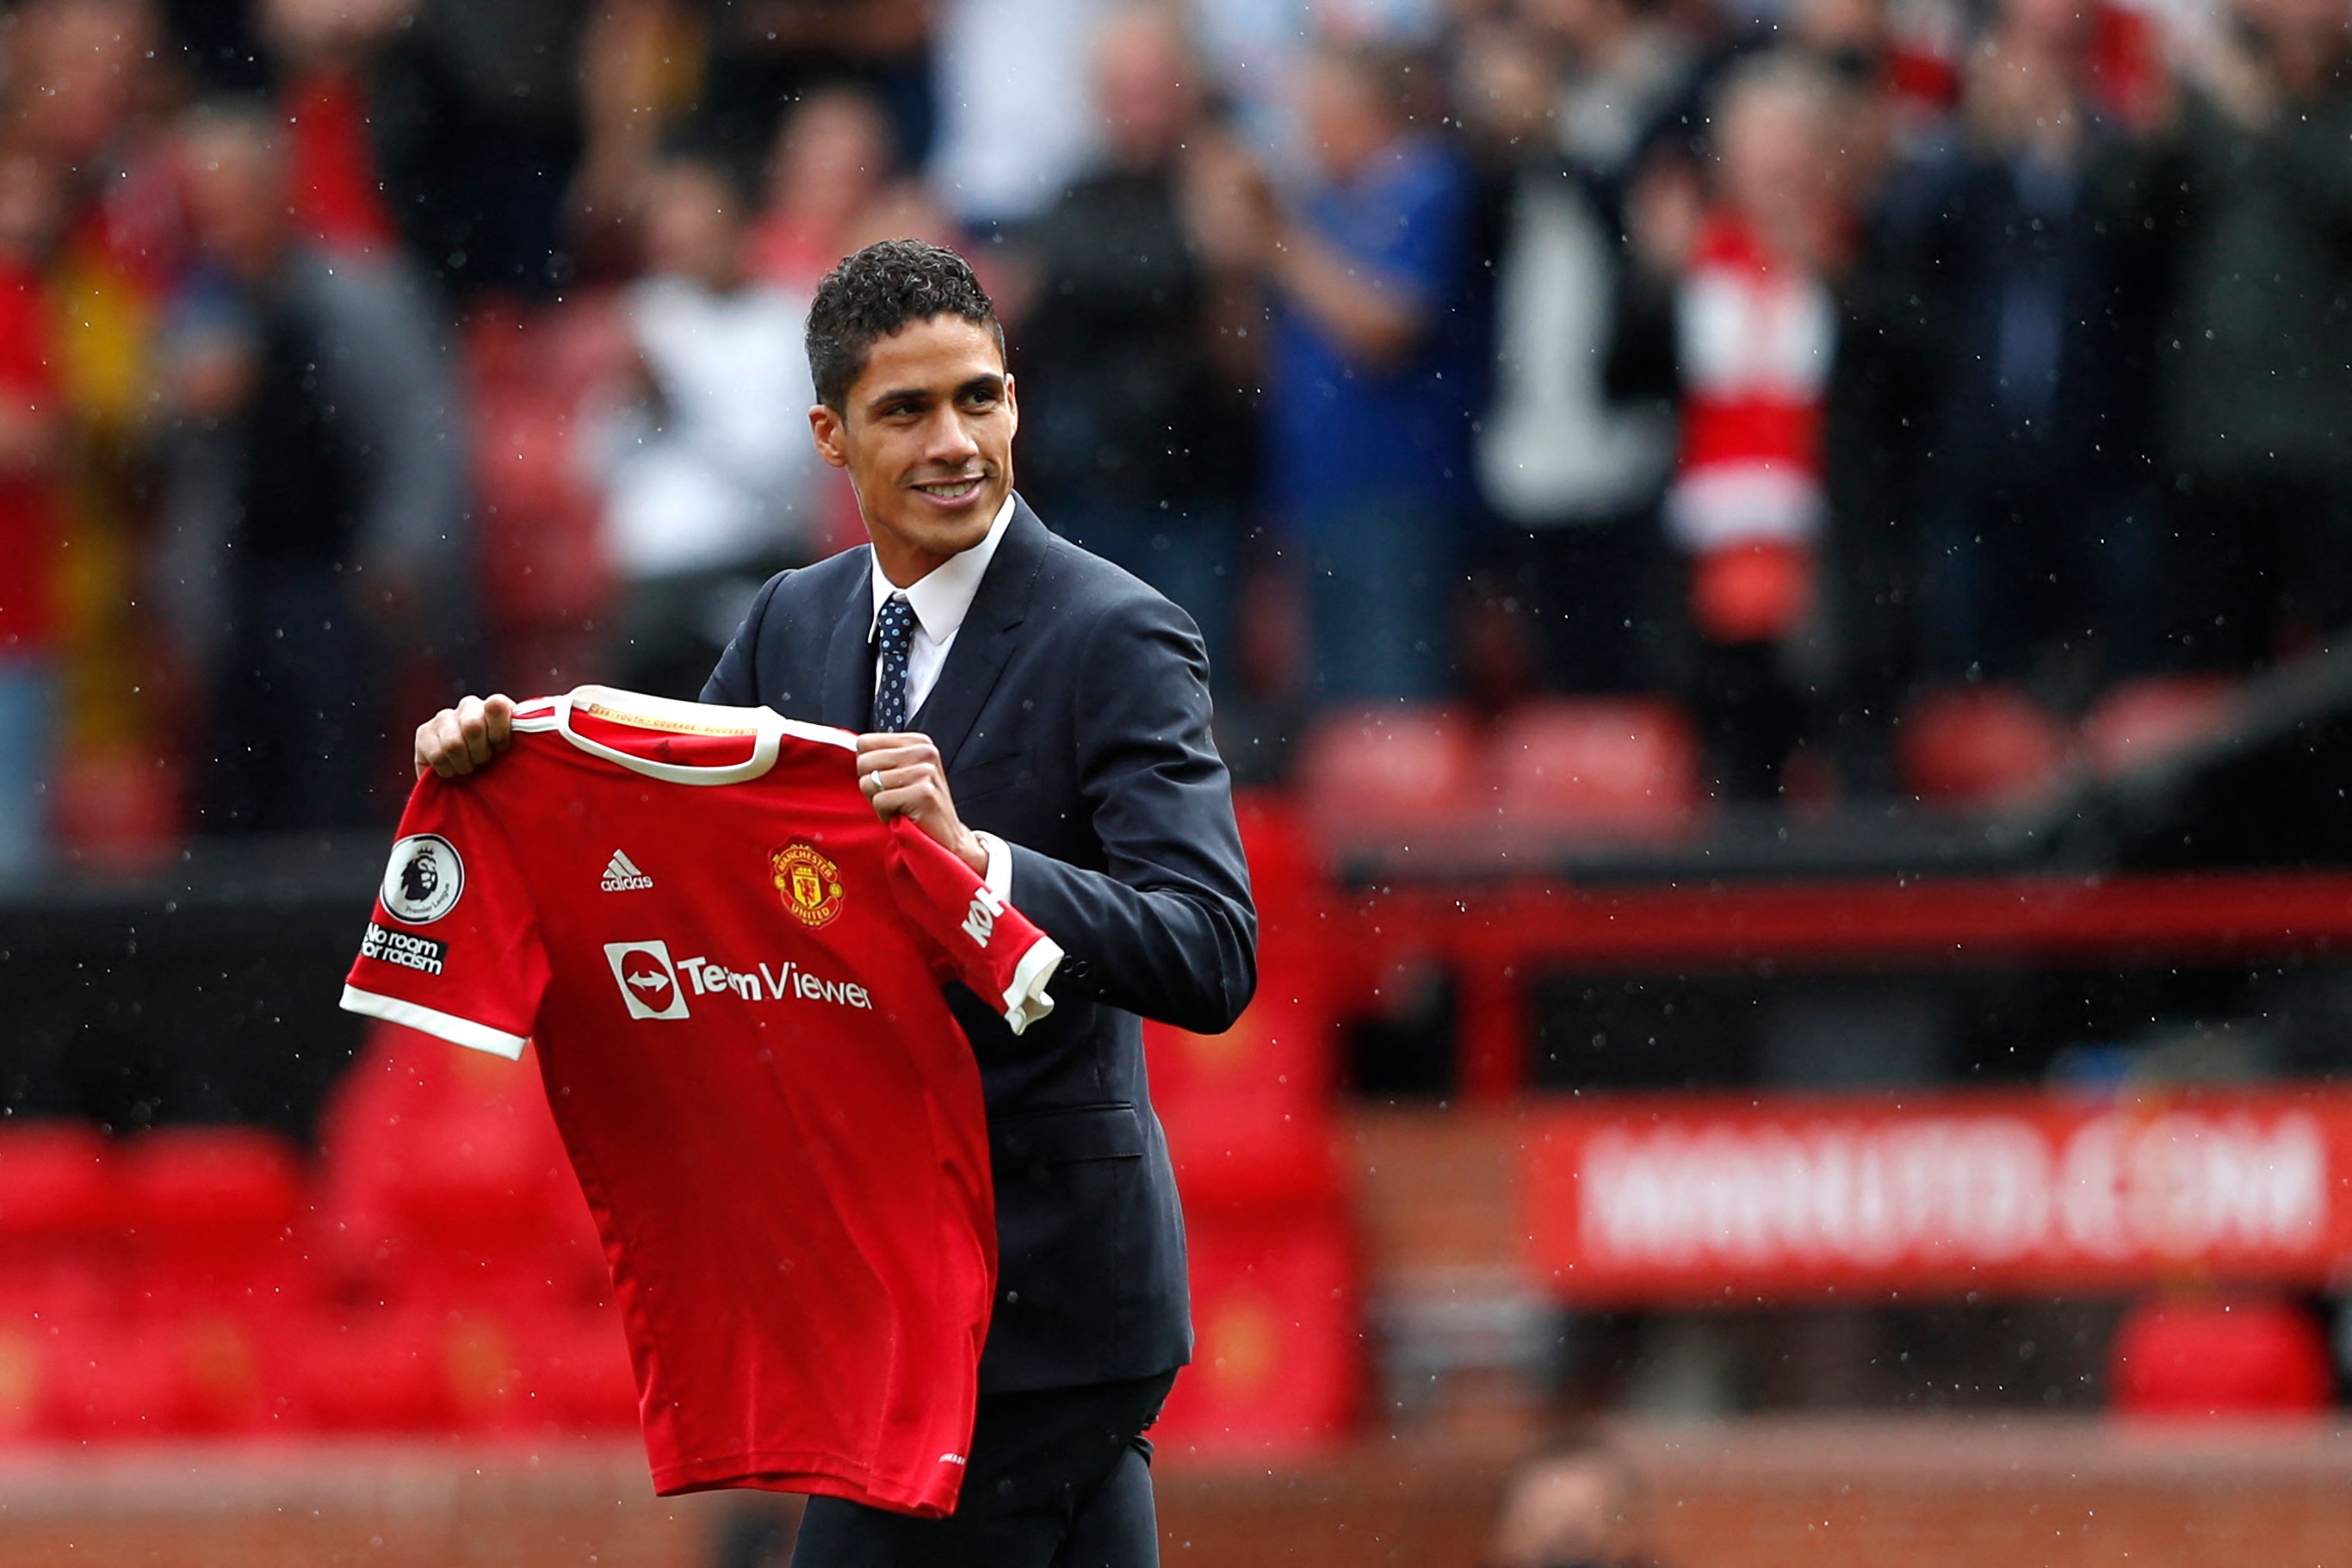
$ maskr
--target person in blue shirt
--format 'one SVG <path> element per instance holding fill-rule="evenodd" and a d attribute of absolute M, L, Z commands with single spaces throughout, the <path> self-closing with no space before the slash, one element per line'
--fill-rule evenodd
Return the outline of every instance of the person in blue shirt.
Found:
<path fill-rule="evenodd" d="M 1470 253 L 1473 192 L 1467 171 L 1450 147 L 1426 131 L 1435 114 L 1416 114 L 1416 99 L 1433 99 L 1434 81 L 1405 54 L 1359 43 L 1319 51 L 1300 74 L 1301 117 L 1317 178 L 1287 210 L 1262 196 L 1213 235 L 1256 269 L 1272 297 L 1265 423 L 1269 490 L 1277 535 L 1306 570 L 1317 697 L 1326 702 L 1437 698 L 1447 691 L 1449 627 L 1470 502 L 1470 419 L 1479 363 Z"/>

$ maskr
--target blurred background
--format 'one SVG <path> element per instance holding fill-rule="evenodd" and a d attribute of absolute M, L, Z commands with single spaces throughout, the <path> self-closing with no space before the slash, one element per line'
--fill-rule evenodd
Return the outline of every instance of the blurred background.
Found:
<path fill-rule="evenodd" d="M 780 1563 L 793 1505 L 769 1498 L 651 1499 L 604 1269 L 532 1072 L 335 1011 L 423 717 L 459 692 L 610 684 L 691 696 L 761 578 L 862 538 L 846 487 L 809 452 L 801 322 L 816 278 L 867 240 L 914 234 L 963 248 L 1006 316 L 1023 416 L 1017 482 L 1051 525 L 1161 587 L 1203 630 L 1265 923 L 1260 998 L 1227 1036 L 1152 1035 L 1154 1093 L 1182 1170 L 1202 1353 L 1154 1436 L 1171 1561 L 1529 1567 L 2352 1563 L 2352 8 L 2334 0 L 16 0 L 0 6 L 0 1547 L 7 1563 Z"/>

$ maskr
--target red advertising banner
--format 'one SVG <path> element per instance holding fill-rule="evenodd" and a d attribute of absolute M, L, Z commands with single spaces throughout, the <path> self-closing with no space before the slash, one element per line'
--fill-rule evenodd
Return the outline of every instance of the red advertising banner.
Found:
<path fill-rule="evenodd" d="M 1531 1113 L 1525 1148 L 1529 1257 L 1542 1282 L 1563 1301 L 1597 1305 L 1744 1302 L 1837 1294 L 2074 1293 L 2189 1278 L 2327 1285 L 2346 1276 L 2352 1256 L 2352 1091 L 2314 1087 L 2098 1098 L 1961 1093 L 1895 1099 L 1649 1097 L 1584 1100 Z"/>

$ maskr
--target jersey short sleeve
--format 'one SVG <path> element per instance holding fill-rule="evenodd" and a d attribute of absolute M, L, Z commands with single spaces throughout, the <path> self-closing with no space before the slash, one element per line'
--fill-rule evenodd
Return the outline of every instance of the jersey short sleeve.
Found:
<path fill-rule="evenodd" d="M 360 952 L 345 980 L 343 1008 L 431 1033 L 455 1043 L 513 1059 L 520 1057 L 549 981 L 551 965 L 505 831 L 474 789 L 427 775 L 419 781 L 406 807 Z"/>
<path fill-rule="evenodd" d="M 1064 956 L 1060 946 L 1002 898 L 962 862 L 903 816 L 892 819 L 887 873 L 896 902 L 938 957 L 944 976 L 959 980 L 1001 1007 L 1009 1028 L 1017 1035 L 1050 1012 L 1055 1003 L 1045 989 Z"/>

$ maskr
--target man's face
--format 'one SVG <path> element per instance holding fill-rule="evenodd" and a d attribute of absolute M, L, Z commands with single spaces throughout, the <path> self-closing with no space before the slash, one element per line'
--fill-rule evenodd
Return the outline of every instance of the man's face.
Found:
<path fill-rule="evenodd" d="M 1327 178 L 1342 184 L 1355 178 L 1394 137 L 1399 127 L 1392 109 L 1383 104 L 1375 85 L 1361 72 L 1340 59 L 1311 59 L 1301 75 L 1299 87 L 1302 120 L 1317 160 Z"/>
<path fill-rule="evenodd" d="M 716 290 L 731 287 L 740 272 L 742 219 L 737 197 L 727 181 L 710 170 L 683 162 L 656 171 L 646 185 L 640 210 L 647 267 L 656 274 L 690 278 Z"/>
<path fill-rule="evenodd" d="M 219 264 L 248 278 L 267 276 L 276 266 L 287 222 L 283 169 L 277 153 L 251 128 L 237 124 L 203 126 L 185 136 L 181 150 L 181 188 L 190 228 L 198 248 Z"/>
<path fill-rule="evenodd" d="M 1013 387 L 992 334 L 985 328 L 950 314 L 911 323 L 873 345 L 840 414 L 822 404 L 810 411 L 813 431 L 821 456 L 849 473 L 880 566 L 892 581 L 905 587 L 982 538 L 1013 482 L 1010 446 L 1018 423 Z"/>

